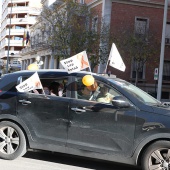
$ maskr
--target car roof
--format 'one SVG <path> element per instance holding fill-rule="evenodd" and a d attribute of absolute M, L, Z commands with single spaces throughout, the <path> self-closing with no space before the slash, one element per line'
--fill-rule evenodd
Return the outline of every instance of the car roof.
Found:
<path fill-rule="evenodd" d="M 38 70 L 24 70 L 13 72 L 16 74 L 24 73 L 28 72 L 33 73 L 31 72 L 36 72 L 40 73 L 43 72 L 41 73 L 48 72 L 57 72 L 68 73 L 66 70 L 62 69 L 40 69 Z M 96 75 L 98 74 L 86 71 L 78 71 L 80 72 L 70 73 L 73 74 L 81 73 L 88 74 Z"/>
<path fill-rule="evenodd" d="M 106 80 L 107 78 L 107 80 L 111 79 L 113 80 L 117 79 L 115 75 L 110 75 L 110 76 L 107 74 L 100 74 L 99 72 L 99 74 L 87 71 L 81 71 L 69 74 L 68 73 L 66 70 L 62 69 L 41 69 L 37 70 L 24 70 L 18 71 L 11 73 L 5 74 L 1 77 L 5 77 L 9 75 L 11 76 L 15 75 L 16 76 L 25 75 L 25 73 L 27 73 L 32 74 L 36 72 L 40 73 L 44 74 L 42 73 L 48 73 L 46 74 L 50 73 L 52 74 L 57 72 L 58 73 L 63 73 L 67 75 L 77 76 L 80 75 L 84 75 L 88 74 L 89 76 L 89 74 L 100 78 L 101 79 Z"/>
<path fill-rule="evenodd" d="M 38 70 L 24 70 L 18 71 L 11 73 L 7 73 L 10 74 L 14 74 L 12 73 L 17 74 L 29 72 L 32 73 L 37 71 L 38 73 L 51 72 L 57 72 L 68 73 L 66 70 L 62 69 L 40 69 Z M 78 71 L 80 72 L 71 73 L 71 75 L 76 74 L 88 74 L 95 75 L 109 79 L 113 79 L 116 78 L 116 75 L 112 75 L 111 73 L 111 75 L 100 73 L 95 73 L 87 71 Z M 6 75 L 8 74 L 3 74 Z"/>

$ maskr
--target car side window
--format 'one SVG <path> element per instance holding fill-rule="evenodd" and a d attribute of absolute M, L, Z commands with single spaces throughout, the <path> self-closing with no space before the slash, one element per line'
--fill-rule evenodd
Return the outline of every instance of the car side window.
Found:
<path fill-rule="evenodd" d="M 42 83 L 43 88 L 42 90 L 42 94 L 50 95 L 53 96 L 66 97 L 67 87 L 68 78 L 58 78 L 56 79 L 40 79 Z"/>
<path fill-rule="evenodd" d="M 98 85 L 97 92 L 93 92 L 95 93 L 94 94 L 96 93 L 96 95 L 94 95 L 94 97 L 95 101 L 98 102 L 103 103 L 112 104 L 112 100 L 115 98 L 113 97 L 120 96 L 122 95 L 117 91 L 109 86 L 101 82 L 98 82 Z"/>
<path fill-rule="evenodd" d="M 90 91 L 90 89 L 82 83 L 82 79 L 80 77 L 77 81 L 77 89 L 76 93 L 77 91 L 76 95 L 77 97 L 75 98 L 80 99 L 89 100 L 91 96 L 92 91 Z"/>
<path fill-rule="evenodd" d="M 96 80 L 94 87 L 93 85 L 91 86 L 87 86 L 83 85 L 82 80 L 80 77 L 78 80 L 77 78 L 77 97 L 75 98 L 80 99 L 94 101 L 102 103 L 112 104 L 112 101 L 115 96 L 121 96 L 121 94 L 112 88 L 105 84 L 101 82 L 97 81 Z"/>
<path fill-rule="evenodd" d="M 36 95 L 49 95 L 53 96 L 66 97 L 67 87 L 68 78 L 67 77 L 59 78 L 41 78 L 40 76 L 40 80 L 43 88 L 41 89 L 35 89 L 28 92 L 28 93 L 32 93 Z M 24 77 L 22 81 L 22 82 L 26 80 L 27 78 L 28 80 L 28 77 Z"/>

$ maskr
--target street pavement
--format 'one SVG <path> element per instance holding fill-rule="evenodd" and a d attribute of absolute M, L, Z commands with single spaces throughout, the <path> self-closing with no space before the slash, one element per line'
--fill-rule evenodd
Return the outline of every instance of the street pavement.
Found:
<path fill-rule="evenodd" d="M 67 155 L 60 154 L 48 152 L 28 152 L 27 154 L 22 157 L 15 160 L 9 161 L 0 159 L 0 170 L 114 170 L 125 170 L 123 169 L 130 170 L 141 170 L 141 169 L 129 166 L 122 165 L 109 162 L 98 161 L 84 158 L 80 158 Z"/>

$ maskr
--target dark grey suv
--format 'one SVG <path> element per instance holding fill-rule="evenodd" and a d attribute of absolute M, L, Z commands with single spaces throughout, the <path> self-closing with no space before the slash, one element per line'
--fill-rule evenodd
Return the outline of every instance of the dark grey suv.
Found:
<path fill-rule="evenodd" d="M 50 87 L 52 82 L 57 82 L 62 89 L 62 94 L 58 95 L 52 95 L 46 94 L 41 90 L 25 92 L 18 92 L 15 87 L 35 73 L 32 71 L 22 71 L 9 74 L 3 76 L 0 81 L 0 157 L 4 159 L 14 159 L 25 154 L 28 148 L 52 151 L 82 156 L 135 165 L 142 166 L 144 170 L 162 169 L 166 170 L 170 169 L 170 111 L 169 107 L 163 105 L 158 101 L 146 93 L 126 81 L 116 78 L 110 79 L 94 74 L 95 82 L 95 88 L 88 87 L 86 90 L 82 82 L 82 77 L 90 73 L 82 72 L 70 74 L 62 70 L 39 70 L 38 73 L 43 87 Z M 103 95 L 104 90 L 108 91 Z"/>

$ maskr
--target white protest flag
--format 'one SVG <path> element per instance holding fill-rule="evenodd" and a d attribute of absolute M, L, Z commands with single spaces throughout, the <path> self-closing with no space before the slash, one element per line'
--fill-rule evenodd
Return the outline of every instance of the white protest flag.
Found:
<path fill-rule="evenodd" d="M 120 70 L 123 71 L 125 71 L 126 67 L 121 57 L 115 44 L 113 42 L 109 57 L 108 61 L 109 59 L 110 61 L 110 65 L 109 63 L 110 66 Z"/>
<path fill-rule="evenodd" d="M 17 84 L 16 89 L 20 92 L 26 92 L 36 89 L 41 89 L 43 88 L 37 72 L 36 71 L 33 75 L 18 85 Z"/>
<path fill-rule="evenodd" d="M 64 68 L 69 73 L 77 72 L 84 69 L 89 67 L 90 68 L 89 62 L 88 59 L 86 52 L 87 51 L 83 51 L 83 52 L 77 54 L 71 57 L 60 61 L 60 62 Z"/>

